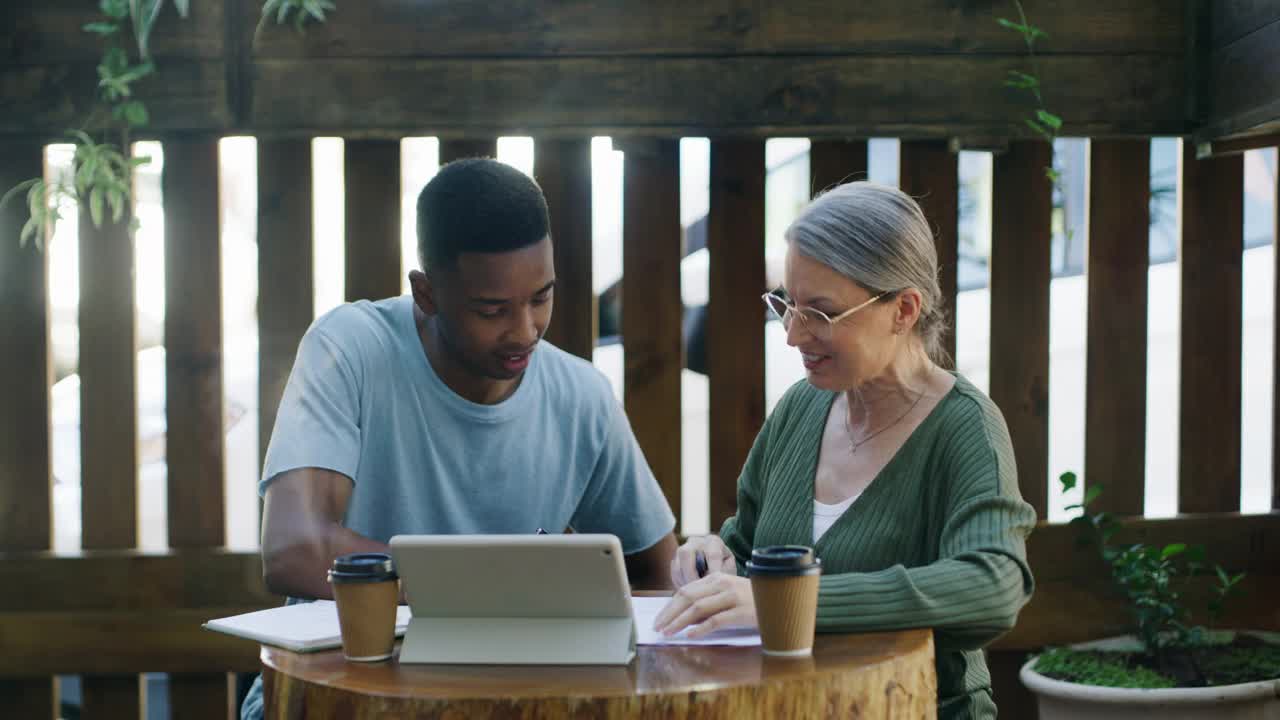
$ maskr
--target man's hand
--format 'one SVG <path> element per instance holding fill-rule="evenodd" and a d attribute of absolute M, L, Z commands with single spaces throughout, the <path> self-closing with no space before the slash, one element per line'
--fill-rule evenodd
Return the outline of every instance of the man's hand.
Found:
<path fill-rule="evenodd" d="M 669 533 L 651 547 L 625 557 L 625 563 L 629 581 L 633 589 L 646 590 L 665 590 L 671 587 L 667 578 L 667 569 L 676 550 L 677 544 L 674 535 Z"/>
<path fill-rule="evenodd" d="M 674 635 L 693 625 L 687 636 L 693 638 L 701 637 L 720 628 L 733 627 L 757 627 L 757 621 L 754 600 L 749 579 L 721 572 L 714 572 L 706 577 L 682 586 L 655 619 L 654 629 L 668 636 Z"/>

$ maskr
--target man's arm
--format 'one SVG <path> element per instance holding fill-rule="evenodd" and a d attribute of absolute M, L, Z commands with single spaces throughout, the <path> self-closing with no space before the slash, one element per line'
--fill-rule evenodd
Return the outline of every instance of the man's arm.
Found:
<path fill-rule="evenodd" d="M 626 570 L 633 590 L 662 590 L 671 589 L 670 564 L 677 547 L 677 542 L 673 533 L 669 533 L 651 547 L 625 557 Z"/>
<path fill-rule="evenodd" d="M 333 599 L 327 572 L 336 556 L 357 552 L 389 552 L 388 546 L 355 533 L 341 525 L 352 491 L 353 481 L 341 473 L 317 468 L 301 468 L 282 473 L 269 484 L 266 491 L 262 529 L 262 547 L 264 582 L 270 592 L 291 597 Z"/>

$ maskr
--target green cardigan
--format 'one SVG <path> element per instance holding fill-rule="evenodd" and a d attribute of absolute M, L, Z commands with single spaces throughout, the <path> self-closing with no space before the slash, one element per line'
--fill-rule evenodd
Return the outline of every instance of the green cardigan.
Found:
<path fill-rule="evenodd" d="M 995 718 L 990 679 L 981 648 L 1011 628 L 1034 588 L 1025 553 L 1025 540 L 1036 522 L 1035 512 L 1019 495 L 1013 449 L 1003 417 L 993 402 L 958 374 L 956 383 L 863 493 L 815 545 L 823 567 L 817 619 L 818 632 L 854 632 L 929 627 L 935 630 L 940 718 Z M 759 433 L 739 479 L 737 514 L 726 521 L 720 532 L 742 571 L 753 547 L 778 544 L 813 545 L 814 480 L 822 434 L 836 393 L 820 390 L 802 380 L 789 389 Z"/>

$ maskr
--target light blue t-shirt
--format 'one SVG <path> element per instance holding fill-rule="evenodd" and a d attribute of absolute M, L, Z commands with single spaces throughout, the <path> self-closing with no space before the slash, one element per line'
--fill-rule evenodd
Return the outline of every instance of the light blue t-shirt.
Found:
<path fill-rule="evenodd" d="M 374 302 L 362 301 L 341 306 L 317 319 L 302 339 L 276 418 L 259 488 L 262 494 L 280 472 L 315 466 L 345 474 L 354 484 L 343 526 L 383 543 L 395 534 L 450 534 L 558 532 L 570 526 L 577 532 L 616 534 L 627 555 L 651 547 L 674 528 L 674 517 L 605 378 L 586 361 L 540 341 L 515 393 L 497 405 L 475 404 L 457 395 L 442 382 L 427 359 L 417 334 L 411 295 Z M 242 720 L 257 720 L 264 716 L 261 677 L 256 678 L 241 708 Z"/>
<path fill-rule="evenodd" d="M 543 341 L 539 343 L 515 393 L 493 406 L 472 403 L 450 390 L 430 366 L 417 332 L 411 295 L 374 302 L 362 301 L 341 306 L 316 320 L 302 340 L 277 415 L 259 489 L 264 493 L 274 476 L 295 468 L 318 467 L 340 472 L 355 482 L 343 525 L 381 543 L 398 534 L 534 533 L 539 527 L 555 533 L 570 525 L 578 532 L 616 534 L 628 555 L 649 548 L 674 528 L 674 517 L 648 466 L 606 378 L 590 364 Z"/>

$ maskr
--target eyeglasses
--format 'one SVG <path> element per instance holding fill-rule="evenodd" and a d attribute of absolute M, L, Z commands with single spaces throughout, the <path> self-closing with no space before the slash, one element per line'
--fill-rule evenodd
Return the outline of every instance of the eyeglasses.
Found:
<path fill-rule="evenodd" d="M 827 341 L 831 339 L 836 324 L 891 293 L 887 291 L 881 293 L 833 318 L 814 308 L 802 308 L 788 302 L 775 290 L 762 295 L 762 299 L 770 310 L 782 323 L 784 328 L 790 329 L 792 317 L 799 317 L 803 327 L 820 341 Z"/>

